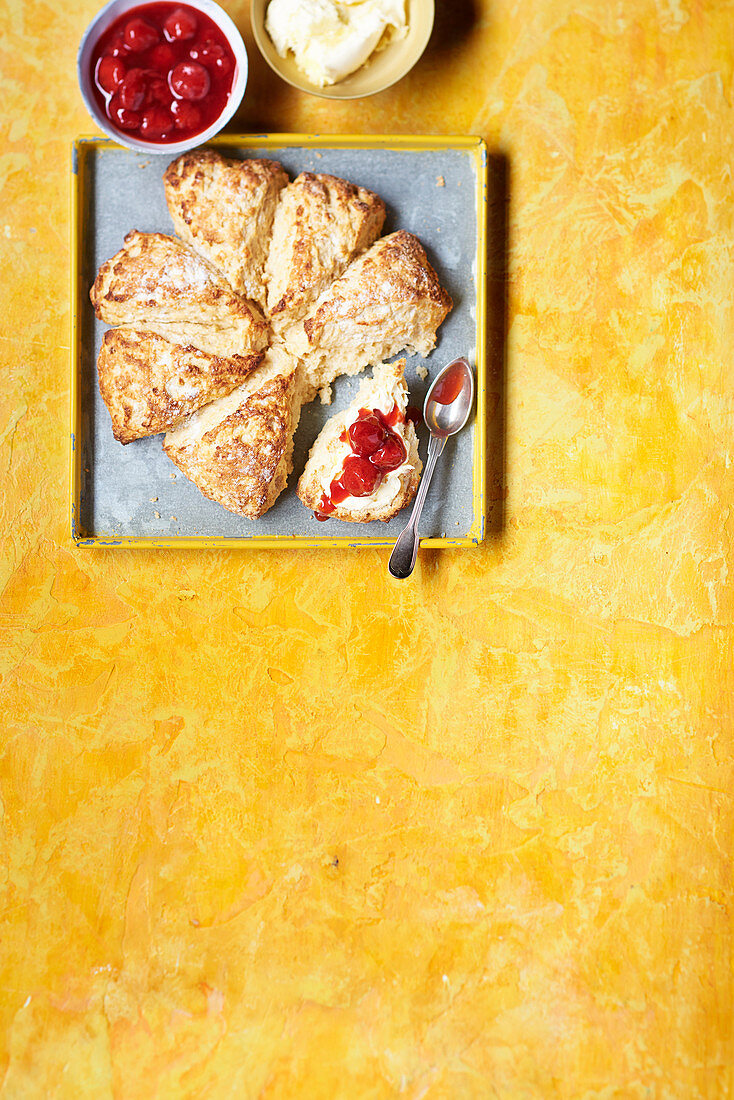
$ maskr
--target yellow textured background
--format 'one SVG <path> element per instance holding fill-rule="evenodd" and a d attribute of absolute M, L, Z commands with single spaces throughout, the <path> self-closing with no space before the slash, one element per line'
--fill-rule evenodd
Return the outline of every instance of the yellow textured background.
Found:
<path fill-rule="evenodd" d="M 506 363 L 494 339 L 489 382 L 505 434 L 504 523 L 479 550 L 423 554 L 411 583 L 388 584 L 385 552 L 76 552 L 67 535 L 69 142 L 92 129 L 75 85 L 75 48 L 96 3 L 0 0 L 0 292 L 2 520 L 0 1098 L 307 1098 L 715 1100 L 731 1096 L 732 606 L 731 527 L 734 4 L 720 0 L 439 0 L 436 32 L 420 67 L 396 88 L 370 100 L 342 105 L 304 96 L 275 81 L 252 47 L 250 89 L 236 130 L 480 133 L 510 167 Z M 224 2 L 251 43 L 246 2 Z"/>

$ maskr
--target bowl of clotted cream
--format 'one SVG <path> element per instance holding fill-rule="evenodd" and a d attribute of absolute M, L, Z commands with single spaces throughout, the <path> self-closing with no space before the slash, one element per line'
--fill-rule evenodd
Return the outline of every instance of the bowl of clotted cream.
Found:
<path fill-rule="evenodd" d="M 311 94 L 337 99 L 361 98 L 383 90 L 400 80 L 419 60 L 430 38 L 434 19 L 434 0 L 251 0 L 251 20 L 255 40 L 265 60 L 276 73 L 288 83 Z"/>

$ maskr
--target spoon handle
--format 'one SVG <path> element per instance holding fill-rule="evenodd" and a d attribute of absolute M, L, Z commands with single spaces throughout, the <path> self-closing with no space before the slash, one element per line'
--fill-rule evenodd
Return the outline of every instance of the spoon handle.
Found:
<path fill-rule="evenodd" d="M 397 579 L 406 579 L 413 571 L 417 557 L 418 543 L 417 526 L 437 461 L 445 446 L 446 438 L 431 435 L 429 442 L 427 463 L 408 523 L 397 539 L 388 563 L 388 569 L 391 575 Z"/>

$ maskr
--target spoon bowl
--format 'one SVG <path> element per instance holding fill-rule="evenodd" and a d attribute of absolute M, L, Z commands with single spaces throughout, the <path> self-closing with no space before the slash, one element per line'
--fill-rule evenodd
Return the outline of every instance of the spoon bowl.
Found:
<path fill-rule="evenodd" d="M 431 435 L 445 438 L 458 432 L 465 425 L 472 407 L 474 398 L 474 376 L 467 360 L 462 357 L 453 361 L 441 370 L 430 387 L 426 395 L 423 412 L 424 421 Z"/>
<path fill-rule="evenodd" d="M 423 412 L 424 421 L 430 434 L 427 462 L 408 523 L 399 536 L 389 559 L 388 568 L 391 575 L 397 579 L 406 579 L 413 571 L 417 555 L 418 543 L 417 527 L 437 460 L 444 448 L 447 439 L 462 429 L 467 421 L 474 401 L 474 376 L 468 361 L 461 356 L 443 368 L 434 380 L 426 395 Z"/>

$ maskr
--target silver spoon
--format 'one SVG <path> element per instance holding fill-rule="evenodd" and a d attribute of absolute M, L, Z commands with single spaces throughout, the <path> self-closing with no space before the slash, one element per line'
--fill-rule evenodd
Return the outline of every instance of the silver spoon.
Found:
<path fill-rule="evenodd" d="M 397 579 L 405 579 L 412 573 L 416 561 L 418 546 L 418 536 L 417 527 L 437 460 L 444 448 L 447 438 L 461 430 L 466 423 L 473 404 L 474 394 L 474 376 L 467 360 L 463 357 L 455 360 L 440 371 L 429 389 L 424 402 L 423 417 L 430 434 L 427 462 L 408 523 L 397 539 L 389 560 L 388 567 L 390 574 Z"/>

